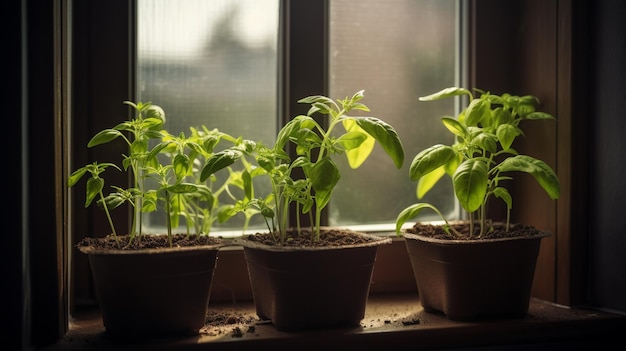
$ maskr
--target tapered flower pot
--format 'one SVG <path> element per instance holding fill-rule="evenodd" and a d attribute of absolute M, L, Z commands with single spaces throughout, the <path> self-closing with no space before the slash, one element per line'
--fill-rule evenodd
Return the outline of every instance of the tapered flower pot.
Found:
<path fill-rule="evenodd" d="M 104 325 L 108 333 L 114 337 L 123 338 L 139 338 L 147 336 L 178 335 L 196 335 L 204 325 L 219 245 L 212 246 L 151 249 L 138 251 L 124 250 L 102 251 L 87 247 L 78 247 L 82 252 L 88 255 L 94 282 L 96 296 L 100 306 Z"/>
<path fill-rule="evenodd" d="M 466 321 L 488 318 L 517 317 L 526 315 L 528 310 L 531 290 L 541 240 L 550 234 L 544 233 L 529 237 L 524 237 L 478 240 L 457 240 L 437 239 L 409 233 L 404 233 L 406 244 L 417 286 L 419 297 L 425 311 L 443 313 L 448 319 Z"/>
<path fill-rule="evenodd" d="M 372 242 L 343 246 L 323 246 L 305 247 L 271 246 L 243 239 L 235 242 L 243 245 L 257 314 L 262 319 L 271 320 L 276 329 L 292 331 L 313 328 L 346 327 L 358 326 L 364 317 L 378 245 L 390 243 L 392 239 L 358 233 L 353 234 L 372 238 Z"/>

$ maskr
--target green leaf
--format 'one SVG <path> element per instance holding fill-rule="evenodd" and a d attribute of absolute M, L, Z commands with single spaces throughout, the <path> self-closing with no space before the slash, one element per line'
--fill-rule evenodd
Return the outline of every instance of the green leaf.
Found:
<path fill-rule="evenodd" d="M 452 147 L 440 144 L 436 144 L 421 151 L 414 158 L 409 169 L 409 175 L 411 180 L 418 180 L 425 175 L 443 166 L 452 161 L 457 157 L 457 153 Z"/>
<path fill-rule="evenodd" d="M 222 169 L 227 167 L 231 165 L 243 155 L 240 151 L 229 149 L 217 153 L 211 156 L 206 162 L 202 169 L 200 176 L 200 180 L 204 182 L 211 175 Z"/>
<path fill-rule="evenodd" d="M 471 213 L 477 210 L 484 202 L 486 196 L 488 177 L 488 166 L 484 161 L 476 159 L 469 159 L 460 164 L 453 176 L 453 181 L 455 193 L 462 207 L 467 211 Z"/>
<path fill-rule="evenodd" d="M 496 168 L 501 172 L 518 171 L 527 173 L 533 176 L 538 183 L 544 189 L 551 199 L 558 199 L 560 195 L 560 186 L 558 178 L 553 169 L 544 162 L 527 155 L 519 155 L 510 157 L 501 162 Z"/>
<path fill-rule="evenodd" d="M 163 149 L 167 148 L 170 144 L 169 142 L 162 142 L 158 144 L 150 151 L 150 152 L 147 157 L 147 160 L 151 160 L 157 157 L 157 156 Z"/>
<path fill-rule="evenodd" d="M 472 97 L 472 95 L 470 91 L 466 89 L 457 87 L 451 87 L 449 88 L 445 88 L 438 92 L 431 94 L 427 96 L 419 97 L 419 101 L 432 101 L 454 96 L 465 95 Z"/>
<path fill-rule="evenodd" d="M 223 205 L 225 206 L 221 206 L 218 210 L 217 216 L 218 222 L 222 223 L 226 222 L 236 214 L 236 211 L 233 211 L 233 205 Z"/>
<path fill-rule="evenodd" d="M 285 146 L 291 137 L 295 136 L 297 131 L 301 129 L 303 124 L 310 129 L 314 128 L 310 126 L 317 126 L 317 124 L 310 116 L 300 115 L 295 117 L 281 128 L 277 137 L 274 148 L 278 150 L 284 150 Z"/>
<path fill-rule="evenodd" d="M 71 187 L 75 185 L 82 177 L 87 171 L 87 167 L 82 167 L 73 172 L 68 179 L 68 187 Z"/>
<path fill-rule="evenodd" d="M 351 110 L 359 110 L 367 112 L 371 111 L 370 110 L 367 106 L 361 103 L 353 103 L 351 106 Z"/>
<path fill-rule="evenodd" d="M 497 138 L 494 134 L 482 132 L 476 135 L 474 140 L 474 144 L 478 145 L 482 149 L 488 151 L 491 153 L 497 152 Z"/>
<path fill-rule="evenodd" d="M 469 104 L 465 111 L 465 124 L 468 126 L 476 126 L 485 119 L 490 119 L 491 117 L 486 115 L 491 114 L 490 106 L 490 102 L 485 99 L 473 99 Z"/>
<path fill-rule="evenodd" d="M 312 104 L 317 102 L 329 105 L 333 105 L 334 101 L 331 99 L 325 96 L 319 95 L 312 95 L 301 99 L 296 102 L 301 103 L 303 103 Z"/>
<path fill-rule="evenodd" d="M 179 183 L 172 186 L 168 187 L 168 191 L 178 194 L 185 194 L 192 193 L 197 191 L 197 185 L 192 183 Z"/>
<path fill-rule="evenodd" d="M 468 132 L 465 126 L 456 119 L 448 117 L 443 117 L 442 120 L 443 125 L 451 132 L 456 135 L 462 138 L 466 138 Z"/>
<path fill-rule="evenodd" d="M 317 191 L 316 190 L 315 197 L 315 201 L 316 205 L 320 210 L 326 207 L 330 200 L 332 195 L 332 189 L 327 190 Z M 303 209 L 303 213 L 307 213 L 305 211 L 310 211 L 311 206 L 304 206 Z"/>
<path fill-rule="evenodd" d="M 496 187 L 493 191 L 494 196 L 503 200 L 506 204 L 508 209 L 512 209 L 512 198 L 510 194 L 506 188 L 500 187 Z"/>
<path fill-rule="evenodd" d="M 497 137 L 500 141 L 501 147 L 502 145 L 503 150 L 507 150 L 510 148 L 516 137 L 523 133 L 521 131 L 518 127 L 510 124 L 502 124 L 497 128 L 496 133 Z"/>
<path fill-rule="evenodd" d="M 342 146 L 344 150 L 350 150 L 358 148 L 370 135 L 354 130 L 346 133 L 340 136 L 336 141 L 338 143 Z M 376 141 L 370 137 L 373 144 Z"/>
<path fill-rule="evenodd" d="M 357 148 L 352 148 L 346 151 L 346 155 L 349 165 L 353 169 L 360 167 L 364 161 L 368 158 L 372 151 L 374 147 L 375 143 L 375 139 L 361 128 L 358 125 L 353 118 L 343 119 L 342 123 L 344 127 L 348 132 L 347 134 L 355 132 L 365 136 L 365 140 L 361 141 Z"/>
<path fill-rule="evenodd" d="M 428 203 L 418 203 L 411 205 L 401 211 L 398 215 L 396 219 L 396 234 L 400 235 L 404 223 L 409 220 L 417 216 L 422 210 L 427 208 L 435 211 L 441 216 L 440 212 L 437 208 L 432 205 Z"/>
<path fill-rule="evenodd" d="M 105 129 L 96 134 L 92 139 L 88 142 L 87 147 L 91 147 L 110 142 L 123 134 L 119 131 L 114 129 Z"/>
<path fill-rule="evenodd" d="M 404 150 L 400 139 L 396 131 L 392 126 L 377 118 L 373 117 L 358 117 L 356 120 L 357 124 L 366 132 L 373 137 L 379 142 L 383 149 L 391 158 L 398 169 L 402 167 L 404 160 Z"/>
<path fill-rule="evenodd" d="M 164 110 L 159 106 L 155 105 L 151 105 L 145 112 L 146 119 L 147 118 L 155 119 L 159 121 L 159 125 L 163 124 L 166 122 Z"/>
<path fill-rule="evenodd" d="M 310 170 L 309 176 L 312 185 L 316 192 L 329 191 L 333 189 L 338 182 L 340 178 L 340 174 L 338 169 L 334 162 L 328 157 L 324 157 L 313 165 Z"/>
<path fill-rule="evenodd" d="M 428 173 L 423 176 L 419 178 L 417 185 L 416 191 L 416 195 L 418 199 L 422 199 L 425 195 L 446 173 L 445 167 L 441 166 L 433 171 Z"/>
<path fill-rule="evenodd" d="M 249 200 L 253 198 L 254 194 L 253 190 L 252 177 L 251 173 L 246 170 L 245 169 L 242 173 L 243 186 L 245 197 Z"/>
<path fill-rule="evenodd" d="M 106 205 L 109 210 L 114 209 L 122 205 L 127 199 L 123 196 L 118 193 L 112 193 L 110 194 L 104 198 Z M 100 201 L 99 199 L 98 203 L 101 207 Z"/>
<path fill-rule="evenodd" d="M 501 107 L 499 107 L 494 110 L 493 114 L 494 120 L 494 125 L 497 127 L 503 124 L 508 124 L 512 122 L 513 118 L 509 110 Z"/>
<path fill-rule="evenodd" d="M 152 190 L 145 193 L 143 198 L 141 210 L 141 211 L 145 213 L 157 211 L 157 194 L 155 190 Z"/>
<path fill-rule="evenodd" d="M 101 178 L 88 178 L 86 185 L 86 196 L 85 207 L 88 207 L 92 203 L 93 199 L 97 197 L 103 189 L 104 185 L 104 180 Z"/>
<path fill-rule="evenodd" d="M 188 174 L 191 164 L 188 156 L 184 154 L 177 154 L 174 158 L 173 162 L 174 170 L 175 175 L 177 180 L 181 180 L 182 179 Z"/>

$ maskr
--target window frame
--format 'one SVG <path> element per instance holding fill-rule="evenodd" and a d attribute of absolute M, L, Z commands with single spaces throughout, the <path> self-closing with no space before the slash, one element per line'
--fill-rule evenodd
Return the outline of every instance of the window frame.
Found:
<path fill-rule="evenodd" d="M 70 0 L 55 0 L 47 7 L 22 6 L 23 16 L 19 22 L 22 43 L 28 43 L 30 60 L 24 64 L 29 77 L 24 100 L 34 102 L 29 109 L 19 108 L 27 127 L 21 127 L 26 137 L 59 152 L 55 155 L 23 149 L 23 168 L 38 171 L 28 176 L 28 203 L 24 204 L 25 211 L 33 210 L 41 203 L 55 204 L 56 211 L 42 215 L 43 220 L 35 220 L 34 215 L 21 214 L 31 226 L 22 230 L 25 256 L 9 261 L 27 269 L 22 281 L 34 282 L 26 293 L 27 312 L 20 311 L 19 316 L 23 326 L 22 335 L 27 344 L 44 345 L 53 343 L 67 331 L 70 316 L 77 303 L 74 286 L 67 286 L 69 280 L 82 280 L 81 284 L 89 286 L 89 278 L 74 271 L 81 263 L 72 254 L 74 245 L 82 233 L 91 233 L 100 224 L 89 216 L 78 218 L 72 215 L 72 208 L 81 204 L 79 191 L 69 192 L 63 185 L 71 166 L 91 157 L 83 147 L 70 148 L 100 128 L 99 123 L 112 123 L 105 117 L 118 116 L 124 120 L 125 109 L 119 102 L 129 97 L 128 60 L 95 60 L 100 53 L 131 55 L 130 35 L 118 32 L 133 11 L 127 1 L 91 2 L 86 5 Z M 548 110 L 559 112 L 559 124 L 549 132 L 556 137 L 542 145 L 522 145 L 542 155 L 546 152 L 555 164 L 562 183 L 562 197 L 556 204 L 544 206 L 544 200 L 532 192 L 520 195 L 524 202 L 539 202 L 543 204 L 518 211 L 518 218 L 540 218 L 544 227 L 555 234 L 546 250 L 542 249 L 538 267 L 551 273 L 543 299 L 566 305 L 585 303 L 586 273 L 579 274 L 576 267 L 587 267 L 586 250 L 589 206 L 586 198 L 571 205 L 571 188 L 586 190 L 588 186 L 588 160 L 573 158 L 589 144 L 586 138 L 578 138 L 587 128 L 586 75 L 573 77 L 588 60 L 586 36 L 576 41 L 577 29 L 586 24 L 587 6 L 575 1 L 520 1 L 510 2 L 469 0 L 470 15 L 470 85 L 515 88 L 525 91 L 538 91 Z M 517 50 L 495 50 L 492 44 L 498 36 L 521 39 L 526 50 L 547 51 L 550 57 L 528 62 L 516 59 Z M 516 14 L 507 25 L 490 21 L 501 11 Z M 507 62 L 515 62 L 519 70 L 530 74 L 522 77 L 513 75 L 507 69 Z M 41 179 L 54 180 L 55 184 L 49 191 L 35 185 Z M 41 232 L 55 228 L 54 242 L 42 239 Z M 54 65 L 38 65 L 37 56 L 53 58 Z M 536 26 L 540 32 L 530 31 L 520 34 L 517 29 L 522 22 L 527 29 Z M 40 167 L 42 158 L 61 164 L 47 168 Z M 48 134 L 43 135 L 34 128 L 52 124 Z M 121 40 L 112 40 L 102 33 L 117 33 Z M 72 154 L 64 157 L 59 149 L 69 148 Z M 69 122 L 79 133 L 69 134 Z M 301 2 L 284 0 L 290 7 Z M 45 71 L 37 76 L 36 67 Z M 549 63 L 547 71 L 539 65 Z M 51 87 L 50 80 L 60 83 Z M 512 5 L 519 11 L 509 11 Z"/>

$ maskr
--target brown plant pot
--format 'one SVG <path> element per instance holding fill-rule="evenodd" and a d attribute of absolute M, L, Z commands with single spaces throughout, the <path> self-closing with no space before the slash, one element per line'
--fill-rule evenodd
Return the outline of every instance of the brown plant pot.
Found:
<path fill-rule="evenodd" d="M 318 328 L 359 326 L 364 316 L 378 245 L 391 243 L 391 239 L 359 233 L 354 234 L 376 238 L 375 242 L 345 246 L 323 247 L 305 247 L 271 246 L 243 239 L 235 242 L 243 245 L 257 314 L 261 319 L 270 320 L 278 330 L 291 331 Z"/>
<path fill-rule="evenodd" d="M 486 318 L 519 317 L 526 315 L 528 310 L 531 290 L 541 239 L 550 235 L 545 233 L 531 237 L 508 238 L 479 240 L 456 240 L 436 239 L 409 233 L 403 233 L 422 305 L 426 312 L 442 312 L 450 320 L 468 321 Z"/>
<path fill-rule="evenodd" d="M 139 338 L 147 336 L 176 335 L 196 335 L 204 325 L 219 245 L 211 246 L 140 250 L 116 250 L 108 251 L 94 250 L 88 247 L 80 247 L 80 251 L 88 255 L 94 282 L 96 296 L 99 303 L 105 328 L 110 335 L 117 338 Z"/>

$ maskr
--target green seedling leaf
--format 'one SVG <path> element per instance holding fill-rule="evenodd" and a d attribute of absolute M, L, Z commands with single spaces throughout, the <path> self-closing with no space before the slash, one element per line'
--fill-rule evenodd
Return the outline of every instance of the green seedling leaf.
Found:
<path fill-rule="evenodd" d="M 75 185 L 88 171 L 87 167 L 83 167 L 79 169 L 78 169 L 72 173 L 68 179 L 68 187 L 71 187 Z"/>
<path fill-rule="evenodd" d="M 283 150 L 289 140 L 297 135 L 297 132 L 301 129 L 306 128 L 312 130 L 320 126 L 315 122 L 313 118 L 303 115 L 299 115 L 294 118 L 286 124 L 281 129 L 278 133 L 274 148 L 276 150 Z"/>
<path fill-rule="evenodd" d="M 491 153 L 495 153 L 497 150 L 497 137 L 493 134 L 484 132 L 480 132 L 475 136 L 473 141 L 473 145 L 477 145 L 480 149 L 485 150 Z"/>
<path fill-rule="evenodd" d="M 510 124 L 514 120 L 512 115 L 510 111 L 501 107 L 498 107 L 500 108 L 496 108 L 493 112 L 494 124 L 497 127 L 503 124 Z"/>
<path fill-rule="evenodd" d="M 150 152 L 147 157 L 147 159 L 155 159 L 157 156 L 159 154 L 171 144 L 168 142 L 162 142 L 158 144 L 150 151 Z"/>
<path fill-rule="evenodd" d="M 426 209 L 430 209 L 434 211 L 438 214 L 445 220 L 445 219 L 439 210 L 434 206 L 428 203 L 416 203 L 407 207 L 400 212 L 396 219 L 396 225 L 395 229 L 397 235 L 400 235 L 402 230 L 403 225 L 409 220 L 417 216 L 422 210 Z"/>
<path fill-rule="evenodd" d="M 122 195 L 118 193 L 111 193 L 104 198 L 104 202 L 105 202 L 108 209 L 114 209 L 120 206 L 125 203 L 128 199 Z M 97 204 L 101 207 L 103 207 L 103 205 L 99 199 Z"/>
<path fill-rule="evenodd" d="M 91 148 L 91 147 L 107 143 L 123 135 L 120 131 L 113 129 L 105 129 L 96 134 L 92 139 L 88 142 L 87 147 Z"/>
<path fill-rule="evenodd" d="M 328 190 L 316 191 L 315 198 L 315 202 L 319 209 L 320 210 L 326 207 L 330 200 L 332 196 L 332 189 Z M 307 206 L 306 208 L 303 208 L 303 211 L 309 211 L 311 208 L 311 206 Z"/>
<path fill-rule="evenodd" d="M 501 172 L 518 171 L 527 173 L 533 176 L 546 192 L 552 200 L 558 199 L 560 195 L 560 186 L 557 175 L 552 168 L 542 161 L 526 155 L 517 155 L 506 159 L 496 167 Z"/>
<path fill-rule="evenodd" d="M 417 185 L 416 192 L 417 198 L 421 199 L 425 196 L 427 192 L 431 190 L 436 184 L 446 173 L 444 165 L 432 171 L 419 178 Z"/>
<path fill-rule="evenodd" d="M 236 161 L 241 158 L 242 154 L 240 151 L 229 149 L 222 151 L 215 154 L 208 159 L 202 169 L 200 177 L 200 181 L 205 181 L 211 175 L 218 171 L 231 165 Z"/>
<path fill-rule="evenodd" d="M 348 118 L 342 121 L 344 128 L 349 132 L 343 136 L 355 133 L 357 133 L 362 136 L 365 137 L 356 148 L 347 149 L 346 155 L 349 165 L 352 169 L 356 169 L 361 166 L 364 161 L 369 157 L 374 147 L 376 140 L 361 128 L 358 125 L 354 119 Z M 342 139 L 342 135 L 339 139 Z"/>
<path fill-rule="evenodd" d="M 157 198 L 158 198 L 156 190 L 149 190 L 144 194 L 143 199 L 141 210 L 142 212 L 146 213 L 153 212 L 157 210 Z"/>
<path fill-rule="evenodd" d="M 452 88 L 447 88 L 443 89 L 438 92 L 425 96 L 419 98 L 420 101 L 432 101 L 454 96 L 467 95 L 473 97 L 470 91 L 466 89 L 462 88 L 454 87 L 450 87 Z"/>
<path fill-rule="evenodd" d="M 450 146 L 439 144 L 437 144 L 421 151 L 414 158 L 409 169 L 409 175 L 412 181 L 419 180 L 419 179 L 429 173 L 449 163 L 457 157 L 456 151 Z"/>
<path fill-rule="evenodd" d="M 173 162 L 174 170 L 175 175 L 177 180 L 181 180 L 187 176 L 189 172 L 191 166 L 191 162 L 188 156 L 184 154 L 177 154 L 174 158 Z"/>
<path fill-rule="evenodd" d="M 328 157 L 323 158 L 312 166 L 309 173 L 309 177 L 312 185 L 316 192 L 329 191 L 333 189 L 338 182 L 340 178 L 340 174 L 336 164 Z"/>
<path fill-rule="evenodd" d="M 506 188 L 500 187 L 496 187 L 493 191 L 494 196 L 503 200 L 507 206 L 508 210 L 512 209 L 512 198 L 510 194 Z"/>
<path fill-rule="evenodd" d="M 93 199 L 97 197 L 101 192 L 104 186 L 104 180 L 101 178 L 89 178 L 86 183 L 86 196 L 85 207 L 88 207 L 92 203 Z"/>
<path fill-rule="evenodd" d="M 478 126 L 480 122 L 487 119 L 491 120 L 491 115 L 490 104 L 488 100 L 478 99 L 473 99 L 469 104 L 465 111 L 465 124 L 468 126 Z"/>
<path fill-rule="evenodd" d="M 387 123 L 375 117 L 358 117 L 356 120 L 357 124 L 366 132 L 379 142 L 383 149 L 392 159 L 395 165 L 399 170 L 402 166 L 404 161 L 404 153 L 401 141 L 397 133 L 393 127 Z"/>
<path fill-rule="evenodd" d="M 146 109 L 145 113 L 146 119 L 154 119 L 158 121 L 156 125 L 161 125 L 165 123 L 166 122 L 165 113 L 163 109 L 159 106 L 155 105 L 151 105 Z"/>
<path fill-rule="evenodd" d="M 462 207 L 467 211 L 471 213 L 477 210 L 483 203 L 486 195 L 488 176 L 488 167 L 486 163 L 479 159 L 469 159 L 460 164 L 453 176 L 453 181 L 455 193 Z"/>
<path fill-rule="evenodd" d="M 496 135 L 499 140 L 503 150 L 508 150 L 511 146 L 514 141 L 518 136 L 522 134 L 522 131 L 516 126 L 509 124 L 501 124 L 496 131 Z"/>
<path fill-rule="evenodd" d="M 174 185 L 167 188 L 167 190 L 173 193 L 180 194 L 192 193 L 196 191 L 197 189 L 197 185 L 192 183 L 179 183 Z"/>
<path fill-rule="evenodd" d="M 369 135 L 365 133 L 354 130 L 346 133 L 342 135 L 336 140 L 342 147 L 346 151 L 358 148 L 361 145 L 367 140 Z M 376 141 L 370 137 L 372 142 Z"/>
<path fill-rule="evenodd" d="M 442 124 L 451 132 L 457 136 L 463 138 L 467 138 L 467 136 L 468 132 L 466 127 L 456 119 L 449 117 L 443 117 L 442 120 Z"/>

